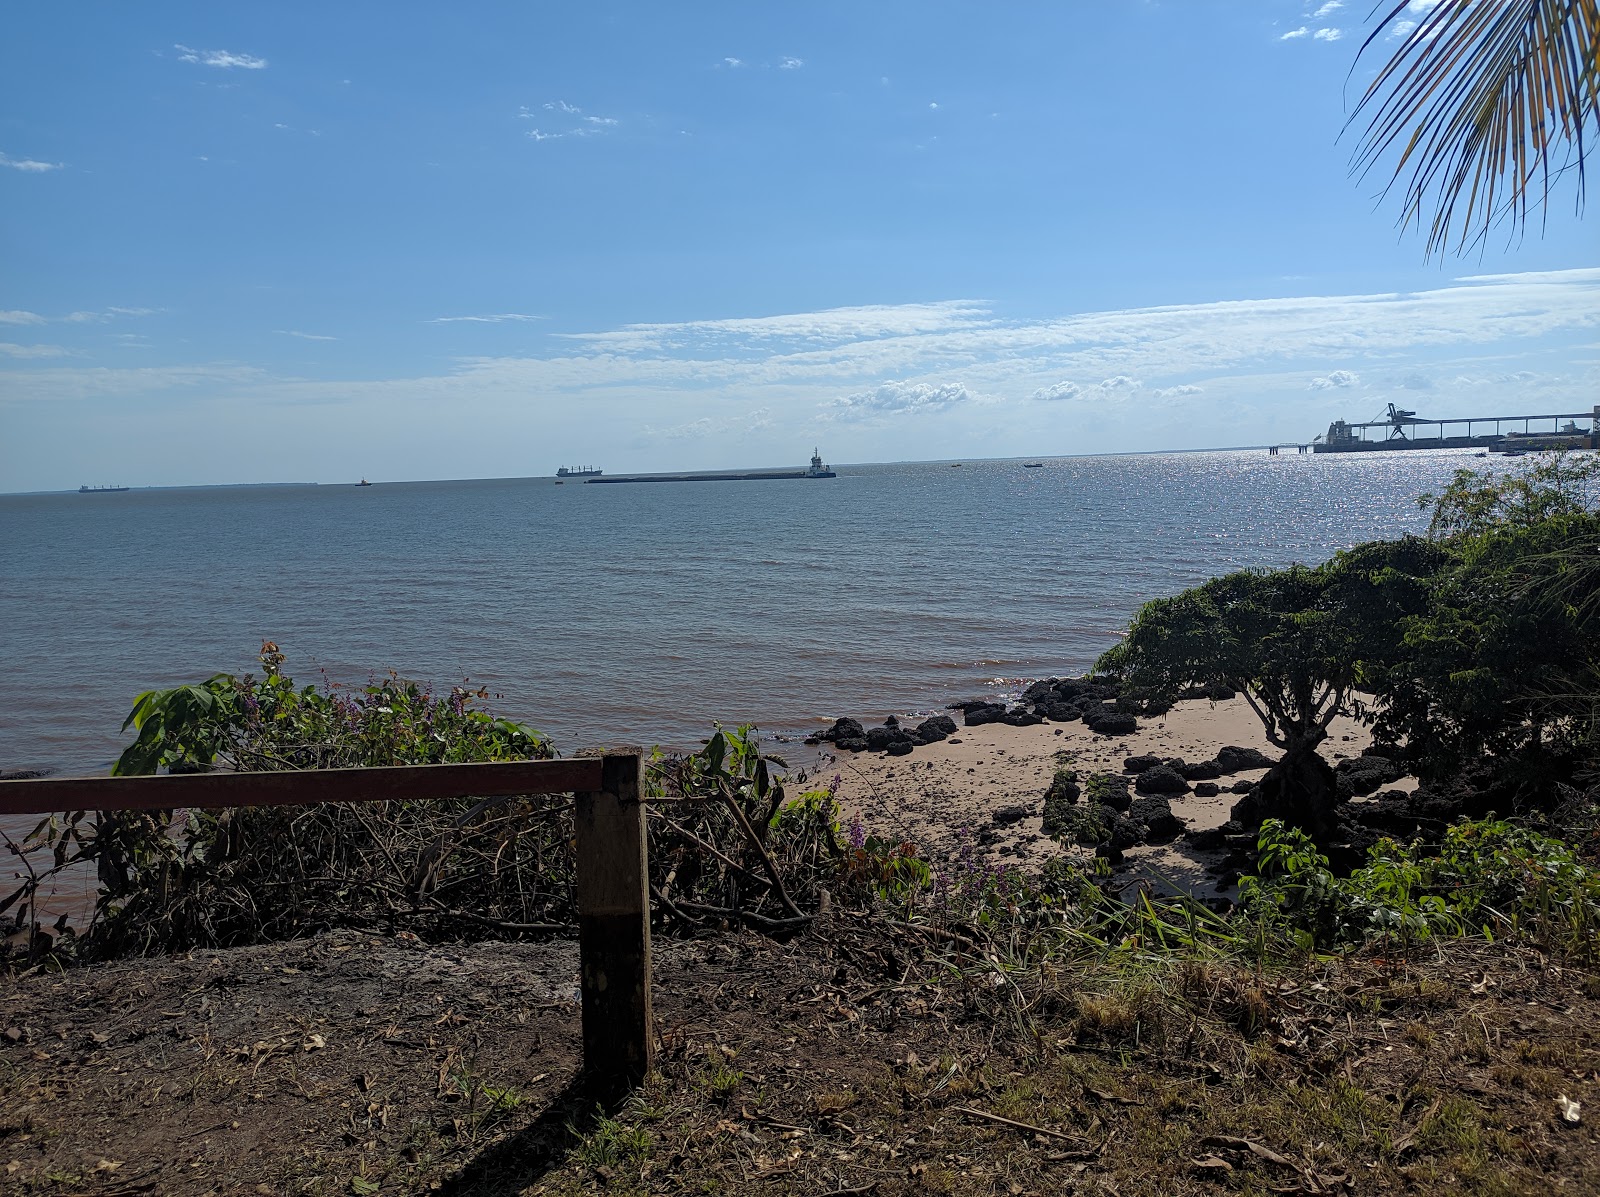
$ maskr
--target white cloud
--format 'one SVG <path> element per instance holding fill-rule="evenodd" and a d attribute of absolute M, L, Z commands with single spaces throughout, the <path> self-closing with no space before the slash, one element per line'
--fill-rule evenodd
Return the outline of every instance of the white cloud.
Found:
<path fill-rule="evenodd" d="M 866 339 L 927 334 L 990 324 L 988 309 L 978 301 L 956 300 L 923 304 L 875 305 L 829 309 L 817 312 L 761 317 L 748 317 L 666 324 L 638 324 L 603 333 L 559 334 L 565 338 L 620 352 L 646 352 L 720 341 L 749 342 L 787 340 L 818 345 L 847 344 Z"/>
<path fill-rule="evenodd" d="M 1103 380 L 1098 386 L 1099 391 L 1110 393 L 1121 393 L 1125 394 L 1142 388 L 1142 381 L 1133 378 L 1126 375 L 1118 375 Z"/>
<path fill-rule="evenodd" d="M 1396 21 L 1389 29 L 1389 39 L 1398 39 L 1407 36 L 1417 25 L 1416 20 L 1402 19 Z"/>
<path fill-rule="evenodd" d="M 791 56 L 784 56 L 779 63 L 779 69 L 788 70 L 792 70 L 799 69 L 804 66 L 804 60 L 800 58 Z"/>
<path fill-rule="evenodd" d="M 1042 387 L 1032 392 L 1031 398 L 1035 400 L 1048 401 L 1071 399 L 1079 396 L 1084 389 L 1076 383 L 1071 381 L 1062 381 L 1046 387 Z"/>
<path fill-rule="evenodd" d="M 643 426 L 641 433 L 646 437 L 675 441 L 703 442 L 711 438 L 732 436 L 746 437 L 772 427 L 772 412 L 767 407 L 760 407 L 748 412 L 735 412 L 721 419 L 702 417 L 681 424 L 665 427 Z"/>
<path fill-rule="evenodd" d="M 1359 381 L 1359 376 L 1353 372 L 1343 369 L 1332 371 L 1328 375 L 1313 378 L 1309 384 L 1307 389 L 1318 390 L 1334 388 L 1346 388 L 1357 385 Z"/>
<path fill-rule="evenodd" d="M 279 335 L 284 335 L 301 339 L 326 342 L 339 340 L 337 337 L 326 335 L 308 333 L 296 330 L 288 330 L 280 329 L 274 331 Z"/>
<path fill-rule="evenodd" d="M 1280 36 L 1279 40 L 1289 40 L 1303 38 L 1309 35 L 1310 31 L 1308 27 L 1303 26 L 1299 28 L 1285 33 Z"/>
<path fill-rule="evenodd" d="M 433 318 L 427 322 L 436 323 L 450 323 L 459 322 L 482 323 L 520 322 L 539 321 L 547 318 L 539 315 L 516 313 L 498 313 L 496 314 L 455 316 Z"/>
<path fill-rule="evenodd" d="M 1314 12 L 1311 15 L 1313 19 L 1321 19 L 1344 7 L 1342 0 L 1328 0 L 1323 4 Z"/>
<path fill-rule="evenodd" d="M 589 136 L 619 125 L 619 119 L 606 116 L 585 114 L 583 109 L 562 99 L 557 99 L 543 104 L 541 109 L 574 118 L 576 122 L 575 127 L 562 131 L 551 131 L 537 126 L 526 133 L 527 138 L 537 141 L 552 140 L 570 136 L 581 137 Z M 525 120 L 537 119 L 538 113 L 524 105 L 519 108 L 518 118 Z"/>
<path fill-rule="evenodd" d="M 67 350 L 59 346 L 38 344 L 26 345 L 4 342 L 0 342 L 0 353 L 14 358 L 25 359 L 53 358 L 67 355 Z"/>
<path fill-rule="evenodd" d="M 936 383 L 895 381 L 882 384 L 874 388 L 835 399 L 826 406 L 841 419 L 859 419 L 877 416 L 940 411 L 977 400 L 977 396 L 961 383 Z"/>
<path fill-rule="evenodd" d="M 930 110 L 938 110 L 940 106 L 937 102 L 930 102 L 928 106 Z"/>
<path fill-rule="evenodd" d="M 1154 397 L 1164 399 L 1191 396 L 1204 393 L 1204 388 L 1193 384 L 1182 384 L 1167 388 L 1155 388 L 1150 392 Z"/>
<path fill-rule="evenodd" d="M 726 57 L 722 60 L 723 64 L 730 68 L 739 68 L 744 65 L 743 61 L 736 57 Z"/>
<path fill-rule="evenodd" d="M 156 314 L 161 310 L 142 307 L 135 308 L 115 306 L 111 306 L 106 309 L 108 314 L 118 316 L 141 317 Z"/>
<path fill-rule="evenodd" d="M 0 153 L 0 165 L 26 173 L 42 173 L 62 169 L 65 164 L 48 162 L 30 159 L 15 159 L 4 153 Z"/>
<path fill-rule="evenodd" d="M 264 69 L 269 63 L 264 59 L 247 54 L 237 54 L 224 50 L 196 50 L 180 44 L 175 44 L 174 48 L 180 51 L 179 57 L 180 61 L 220 68 L 241 68 L 251 70 Z"/>
<path fill-rule="evenodd" d="M 1336 28 L 1322 28 L 1317 30 L 1313 36 L 1317 39 L 1329 42 L 1338 41 L 1343 35 L 1343 30 Z"/>
<path fill-rule="evenodd" d="M 46 323 L 46 318 L 33 312 L 20 310 L 0 310 L 0 324 L 27 325 L 36 325 Z"/>

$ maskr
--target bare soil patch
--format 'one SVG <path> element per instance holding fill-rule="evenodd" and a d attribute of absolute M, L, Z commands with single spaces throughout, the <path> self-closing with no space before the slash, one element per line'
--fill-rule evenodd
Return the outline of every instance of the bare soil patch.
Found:
<path fill-rule="evenodd" d="M 621 1108 L 598 1109 L 579 1084 L 575 946 L 569 943 L 441 945 L 343 932 L 299 942 L 0 978 L 0 1191 L 22 1193 L 645 1193 L 872 1194 L 1595 1193 L 1599 1188 L 1600 982 L 1512 946 L 1459 943 L 1411 962 L 1374 955 L 1266 969 L 1129 952 L 1115 962 L 1012 973 L 951 955 L 939 937 L 845 916 L 784 945 L 737 931 L 657 946 L 656 996 L 662 1042 L 660 1076 Z M 1564 1121 L 1557 1097 L 1582 1104 L 1579 1123 Z"/>

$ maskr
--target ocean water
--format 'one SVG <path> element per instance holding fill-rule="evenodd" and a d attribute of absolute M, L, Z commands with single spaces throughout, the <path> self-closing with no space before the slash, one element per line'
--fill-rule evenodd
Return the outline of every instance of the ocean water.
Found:
<path fill-rule="evenodd" d="M 1145 601 L 1239 567 L 1322 561 L 1342 546 L 1424 528 L 1416 499 L 1474 460 L 1463 452 L 1271 457 L 1258 451 L 1044 460 L 1041 470 L 1010 461 L 841 466 L 837 480 L 601 486 L 528 479 L 388 484 L 135 490 L 120 494 L 0 496 L 0 769 L 39 767 L 83 773 L 104 771 L 125 742 L 118 728 L 137 692 L 250 669 L 263 638 L 278 642 L 296 679 L 358 682 L 387 670 L 445 687 L 466 679 L 493 692 L 492 709 L 541 728 L 565 751 L 600 742 L 694 746 L 717 719 L 798 735 L 842 714 L 878 717 L 932 710 L 955 698 L 1016 687 L 1026 678 L 1085 669 Z"/>

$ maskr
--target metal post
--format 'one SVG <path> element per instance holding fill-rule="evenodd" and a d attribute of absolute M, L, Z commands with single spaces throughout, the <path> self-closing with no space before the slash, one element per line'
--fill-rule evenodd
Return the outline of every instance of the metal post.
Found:
<path fill-rule="evenodd" d="M 642 758 L 636 749 L 603 755 L 601 790 L 575 793 L 575 862 L 579 935 L 584 1065 L 593 1083 L 609 1095 L 619 1095 L 642 1081 L 654 1064 L 647 854 L 644 807 L 641 803 Z"/>

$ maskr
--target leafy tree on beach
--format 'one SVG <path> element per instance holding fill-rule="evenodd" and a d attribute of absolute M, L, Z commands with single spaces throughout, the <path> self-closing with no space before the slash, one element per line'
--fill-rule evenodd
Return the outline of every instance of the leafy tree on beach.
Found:
<path fill-rule="evenodd" d="M 1600 459 L 1559 455 L 1509 475 L 1462 469 L 1440 495 L 1423 497 L 1433 513 L 1431 535 L 1451 563 L 1434 578 L 1427 607 L 1403 619 L 1385 669 L 1373 677 L 1379 734 L 1410 742 L 1414 758 L 1425 771 L 1439 776 L 1483 754 L 1531 785 L 1552 765 L 1594 752 L 1600 721 Z"/>
<path fill-rule="evenodd" d="M 1336 786 L 1333 770 L 1316 752 L 1335 716 L 1351 709 L 1354 694 L 1396 649 L 1401 621 L 1426 607 L 1428 577 L 1439 565 L 1446 551 L 1417 538 L 1361 546 L 1316 569 L 1297 565 L 1278 571 L 1242 571 L 1213 580 L 1170 598 L 1152 600 L 1139 610 L 1125 639 L 1098 659 L 1095 669 L 1119 678 L 1129 697 L 1161 705 L 1170 703 L 1188 687 L 1220 683 L 1241 693 L 1263 724 L 1268 740 L 1284 753 L 1239 812 L 1251 825 L 1276 817 L 1324 837 L 1333 833 Z"/>
<path fill-rule="evenodd" d="M 1532 199 L 1546 209 L 1553 183 L 1568 171 L 1576 172 L 1578 209 L 1583 204 L 1586 137 L 1600 136 L 1600 0 L 1402 0 L 1389 6 L 1362 46 L 1356 61 L 1385 36 L 1401 33 L 1401 42 L 1365 91 L 1350 120 L 1369 117 L 1351 168 L 1364 177 L 1393 149 L 1399 157 L 1384 190 L 1392 189 L 1409 167 L 1401 225 L 1422 224 L 1426 207 L 1433 210 L 1427 252 L 1467 251 L 1504 218 L 1524 228 Z"/>

